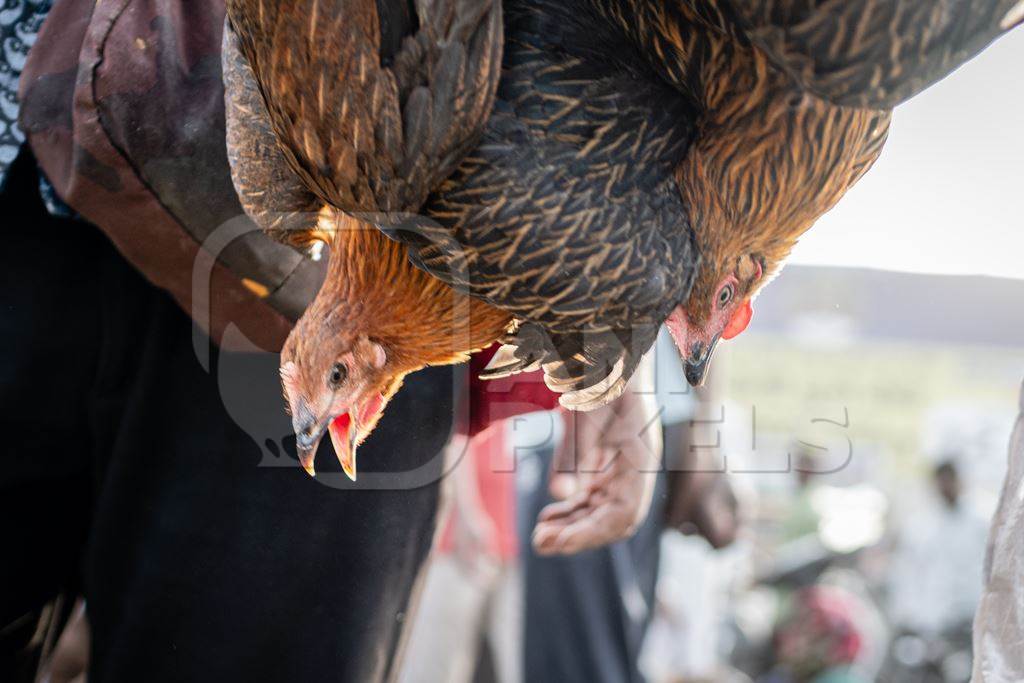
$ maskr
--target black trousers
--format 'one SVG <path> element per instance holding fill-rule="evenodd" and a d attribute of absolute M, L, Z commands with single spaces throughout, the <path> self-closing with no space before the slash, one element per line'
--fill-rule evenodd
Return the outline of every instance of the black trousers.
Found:
<path fill-rule="evenodd" d="M 0 626 L 9 624 L 70 585 L 84 590 L 92 632 L 90 683 L 113 681 L 373 681 L 387 677 L 414 579 L 430 545 L 435 522 L 441 449 L 449 437 L 455 395 L 452 369 L 427 370 L 410 377 L 368 443 L 360 450 L 360 473 L 417 471 L 414 488 L 373 490 L 345 483 L 327 444 L 317 460 L 321 481 L 309 478 L 297 465 L 278 379 L 276 354 L 214 353 L 208 370 L 197 360 L 192 322 L 166 294 L 151 285 L 119 255 L 98 229 L 83 222 L 50 217 L 40 202 L 34 161 L 23 152 L 0 198 L 0 394 L 4 443 L 0 471 L 0 521 L 3 543 L 0 565 Z"/>
<path fill-rule="evenodd" d="M 524 679 L 532 683 L 643 683 L 638 664 L 643 640 L 653 612 L 666 498 L 666 477 L 659 473 L 650 512 L 633 537 L 608 546 L 570 556 L 541 557 L 534 553 L 530 544 L 533 525 L 542 508 L 553 500 L 548 492 L 546 477 L 539 477 L 535 490 L 520 498 L 520 540 L 523 551 L 525 591 Z M 553 452 L 548 448 L 534 454 L 540 460 L 539 471 L 546 472 L 550 469 Z"/>

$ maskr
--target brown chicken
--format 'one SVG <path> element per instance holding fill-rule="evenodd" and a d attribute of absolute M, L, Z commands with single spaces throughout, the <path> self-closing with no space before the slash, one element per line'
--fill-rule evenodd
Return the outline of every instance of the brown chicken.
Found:
<path fill-rule="evenodd" d="M 315 451 L 327 431 L 346 475 L 356 479 L 356 446 L 370 434 L 406 374 L 426 366 L 463 362 L 470 352 L 489 345 L 509 330 L 511 314 L 455 290 L 409 263 L 405 246 L 386 237 L 379 229 L 334 207 L 370 212 L 416 210 L 430 188 L 451 173 L 478 136 L 492 102 L 499 67 L 501 19 L 499 5 L 483 2 L 435 1 L 433 21 L 418 22 L 404 2 L 391 3 L 387 22 L 380 26 L 373 1 L 255 2 L 231 1 L 223 55 L 228 119 L 228 149 L 235 183 L 245 210 L 269 233 L 294 245 L 328 244 L 330 259 L 324 285 L 287 340 L 282 352 L 281 373 L 303 467 L 313 475 Z M 300 136 L 302 149 L 314 152 L 314 165 L 290 151 L 287 135 Z M 372 92 L 347 88 L 345 79 L 357 81 Z M 274 78 L 258 80 L 252 65 Z"/>
<path fill-rule="evenodd" d="M 666 322 L 683 357 L 688 381 L 701 383 L 718 340 L 739 334 L 751 319 L 753 296 L 778 270 L 798 238 L 862 176 L 882 150 L 893 106 L 951 71 L 1021 19 L 1020 0 L 912 3 L 895 0 L 658 2 L 651 0 L 506 1 L 506 56 L 498 100 L 481 145 L 427 205 L 427 213 L 451 228 L 419 249 L 418 260 L 444 278 L 446 263 L 460 255 L 442 240 L 450 234 L 470 256 L 469 278 L 458 285 L 515 313 L 523 322 L 492 370 L 496 376 L 541 364 L 565 405 L 587 409 L 617 396 L 662 321 Z M 679 238 L 690 230 L 701 262 L 687 294 L 691 265 Z M 675 220 L 642 211 L 665 206 Z M 507 258 L 511 251 L 525 262 L 521 269 Z M 544 254 L 549 244 L 560 250 L 556 259 Z M 479 199 L 491 187 L 490 202 Z M 630 205 L 638 194 L 644 206 Z"/>
<path fill-rule="evenodd" d="M 399 389 L 405 376 L 428 365 L 441 365 L 468 361 L 469 352 L 489 345 L 507 331 L 511 321 L 509 314 L 482 301 L 460 294 L 439 280 L 411 266 L 403 246 L 387 238 L 372 225 L 363 225 L 339 212 L 329 216 L 340 224 L 330 231 L 330 261 L 322 290 L 297 324 L 282 350 L 281 378 L 295 426 L 300 459 L 307 472 L 313 475 L 316 446 L 326 427 L 345 474 L 356 480 L 356 447 L 373 430 L 391 396 Z"/>
<path fill-rule="evenodd" d="M 691 20 L 671 23 L 655 18 L 651 22 L 658 27 L 655 52 L 673 56 L 665 61 L 670 79 L 689 83 L 702 106 L 700 132 L 678 171 L 678 179 L 704 261 L 686 303 L 671 315 L 666 323 L 683 356 L 687 378 L 693 385 L 702 382 L 717 341 L 735 336 L 751 320 L 751 299 L 778 270 L 801 234 L 836 203 L 871 166 L 884 145 L 893 107 L 939 80 L 1024 19 L 1022 0 L 903 2 L 899 0 L 850 0 L 805 2 L 801 0 L 738 0 L 683 7 L 680 13 Z"/>
<path fill-rule="evenodd" d="M 496 377 L 540 366 L 564 405 L 585 410 L 615 399 L 666 321 L 685 360 L 689 382 L 702 382 L 717 340 L 739 334 L 751 318 L 751 298 L 779 267 L 798 237 L 870 167 L 883 146 L 892 107 L 953 69 L 1019 20 L 1020 4 L 1006 0 L 903 2 L 896 0 L 791 1 L 519 0 L 336 0 L 229 0 L 225 50 L 230 158 L 243 205 L 259 224 L 291 243 L 330 242 L 332 260 L 327 283 L 287 341 L 281 369 L 305 463 L 328 425 L 345 468 L 354 476 L 354 450 L 406 373 L 426 364 L 457 361 L 517 322 L 488 371 Z M 359 237 L 338 229 L 343 212 L 364 219 Z M 441 351 L 466 319 L 452 311 L 469 310 L 469 333 Z"/>

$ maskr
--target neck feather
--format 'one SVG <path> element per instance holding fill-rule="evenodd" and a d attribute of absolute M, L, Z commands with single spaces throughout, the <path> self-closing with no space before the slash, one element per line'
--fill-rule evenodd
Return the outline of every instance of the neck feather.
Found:
<path fill-rule="evenodd" d="M 384 345 L 395 370 L 409 372 L 425 366 L 455 363 L 467 360 L 470 352 L 486 347 L 503 335 L 511 323 L 510 315 L 479 300 L 460 294 L 447 285 L 413 266 L 409 261 L 404 246 L 388 238 L 374 226 L 358 221 L 340 212 L 334 212 L 329 265 L 324 284 L 318 296 L 337 309 L 336 317 L 348 324 L 360 326 L 359 332 Z"/>

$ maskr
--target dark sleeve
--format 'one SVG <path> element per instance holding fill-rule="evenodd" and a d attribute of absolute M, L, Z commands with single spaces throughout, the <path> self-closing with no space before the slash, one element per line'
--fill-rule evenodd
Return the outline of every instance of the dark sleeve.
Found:
<path fill-rule="evenodd" d="M 270 121 L 290 166 L 306 186 L 323 201 L 347 212 L 417 211 L 430 192 L 447 177 L 476 142 L 492 106 L 500 70 L 502 39 L 501 5 L 497 0 L 444 0 L 417 3 L 415 17 L 407 0 L 301 0 L 260 4 L 257 12 L 252 3 L 236 0 L 228 3 L 228 15 L 264 98 Z"/>

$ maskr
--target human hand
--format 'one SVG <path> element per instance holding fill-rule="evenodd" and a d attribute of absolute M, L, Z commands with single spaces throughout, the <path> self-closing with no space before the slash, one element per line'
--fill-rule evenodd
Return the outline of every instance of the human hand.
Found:
<path fill-rule="evenodd" d="M 565 412 L 566 434 L 555 456 L 548 489 L 556 500 L 541 511 L 533 535 L 533 547 L 541 555 L 570 554 L 598 547 L 629 537 L 647 516 L 661 457 L 661 429 L 653 394 L 639 393 L 644 381 L 643 376 L 611 404 L 587 413 Z"/>

